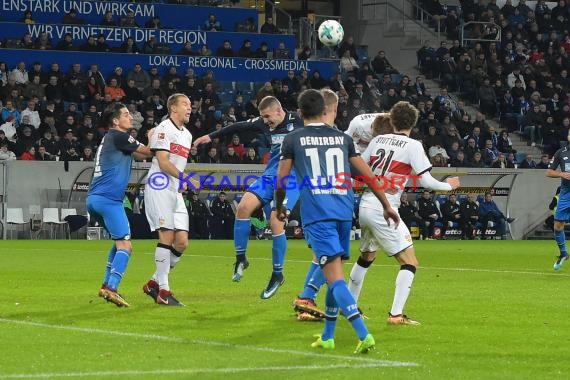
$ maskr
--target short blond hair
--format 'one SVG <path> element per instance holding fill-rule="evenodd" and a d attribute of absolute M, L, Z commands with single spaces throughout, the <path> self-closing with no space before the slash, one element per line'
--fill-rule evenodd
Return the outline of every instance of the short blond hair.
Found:
<path fill-rule="evenodd" d="M 390 115 L 389 113 L 380 113 L 374 120 L 371 125 L 372 133 L 374 137 L 380 135 L 388 134 L 394 132 L 394 128 L 391 122 Z"/>

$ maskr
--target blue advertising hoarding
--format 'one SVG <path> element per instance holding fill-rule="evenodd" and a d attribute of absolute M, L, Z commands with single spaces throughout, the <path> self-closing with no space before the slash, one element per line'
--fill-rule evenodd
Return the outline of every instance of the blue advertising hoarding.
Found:
<path fill-rule="evenodd" d="M 98 64 L 100 70 L 106 78 L 116 66 L 121 66 L 126 74 L 139 62 L 146 70 L 152 66 L 159 68 L 159 72 L 164 73 L 172 66 L 177 67 L 178 73 L 183 76 L 188 68 L 193 68 L 198 76 L 209 70 L 213 70 L 215 79 L 219 81 L 232 81 L 261 82 L 284 78 L 289 70 L 297 72 L 304 70 L 309 71 L 309 76 L 313 72 L 318 70 L 323 78 L 330 79 L 338 70 L 338 61 L 310 61 L 245 58 L 203 57 L 168 55 L 127 54 L 115 53 L 96 53 L 49 51 L 18 49 L 2 49 L 1 60 L 6 62 L 13 69 L 19 62 L 24 61 L 29 69 L 35 61 L 42 62 L 45 69 L 53 62 L 59 63 L 63 72 L 68 72 L 72 64 L 77 63 L 81 64 L 84 71 L 88 70 L 90 65 L 94 63 Z"/>
<path fill-rule="evenodd" d="M 292 57 L 294 57 L 295 47 L 295 39 L 293 35 L 282 35 L 227 32 L 209 32 L 194 30 L 133 28 L 113 27 L 94 25 L 33 24 L 29 25 L 22 23 L 0 22 L 0 38 L 20 38 L 26 33 L 30 33 L 34 41 L 44 31 L 51 40 L 54 48 L 66 33 L 70 33 L 77 48 L 84 43 L 90 35 L 103 35 L 111 48 L 118 47 L 129 37 L 133 38 L 141 50 L 144 43 L 154 36 L 157 43 L 169 45 L 172 49 L 172 53 L 178 52 L 186 42 L 191 42 L 194 46 L 192 50 L 196 51 L 203 45 L 207 45 L 213 53 L 222 45 L 225 40 L 229 40 L 236 55 L 246 38 L 251 41 L 253 50 L 257 49 L 262 42 L 267 42 L 270 51 L 275 50 L 280 42 L 284 42 Z"/>
<path fill-rule="evenodd" d="M 31 11 L 36 22 L 43 23 L 60 23 L 64 15 L 72 9 L 77 10 L 77 18 L 82 20 L 86 24 L 96 25 L 101 23 L 106 12 L 112 11 L 116 22 L 126 16 L 129 12 L 133 12 L 137 23 L 141 27 L 155 15 L 160 16 L 162 26 L 177 29 L 201 29 L 202 24 L 207 20 L 210 13 L 215 14 L 217 19 L 222 24 L 222 30 L 229 31 L 234 31 L 236 22 L 243 22 L 251 17 L 257 25 L 257 9 L 237 8 L 207 7 L 184 5 L 176 5 L 149 3 L 100 1 L 68 0 L 0 0 L 0 13 L 2 21 L 8 21 L 17 22 L 21 21 L 26 11 Z"/>

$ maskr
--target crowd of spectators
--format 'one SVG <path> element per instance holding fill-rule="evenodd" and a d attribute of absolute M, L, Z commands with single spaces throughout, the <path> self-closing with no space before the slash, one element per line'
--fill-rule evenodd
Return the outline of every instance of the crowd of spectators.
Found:
<path fill-rule="evenodd" d="M 468 161 L 473 161 L 473 139 L 483 159 L 475 161 L 484 161 L 485 166 L 502 167 L 512 167 L 514 155 L 509 135 L 515 133 L 526 140 L 530 146 L 538 146 L 546 157 L 551 157 L 556 150 L 567 143 L 567 136 L 570 125 L 570 81 L 568 77 L 570 44 L 570 7 L 565 0 L 559 0 L 552 9 L 542 0 L 532 7 L 524 0 L 519 1 L 516 7 L 508 0 L 500 8 L 495 0 L 482 1 L 460 0 L 460 13 L 456 10 L 448 10 L 437 0 L 424 0 L 421 5 L 433 14 L 440 16 L 442 30 L 452 42 L 442 41 L 437 48 L 427 43 L 417 52 L 422 73 L 426 76 L 440 81 L 443 88 L 432 104 L 437 123 L 444 128 L 435 128 L 444 140 L 449 137 L 449 124 L 453 124 L 466 144 L 460 144 Z M 457 92 L 461 99 L 479 106 L 482 115 L 473 120 L 462 111 L 464 104 L 444 94 L 445 90 Z M 519 162 L 520 167 L 543 167 L 544 156 L 537 163 L 527 156 Z M 503 130 L 499 135 L 491 132 L 486 118 L 496 118 Z M 457 33 L 463 27 L 463 37 L 473 42 L 462 46 Z M 448 144 L 445 149 L 450 153 L 455 150 Z M 471 128 L 469 123 L 476 125 L 479 129 Z M 506 165 L 500 154 L 506 157 Z M 454 157 L 450 157 L 453 166 Z"/>

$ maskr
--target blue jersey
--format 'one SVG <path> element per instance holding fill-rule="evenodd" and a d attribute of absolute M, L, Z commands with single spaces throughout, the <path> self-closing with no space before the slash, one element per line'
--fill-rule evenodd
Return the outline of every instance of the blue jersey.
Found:
<path fill-rule="evenodd" d="M 555 170 L 559 167 L 562 172 L 566 172 L 570 171 L 570 151 L 567 147 L 563 147 L 565 148 L 560 149 L 554 154 L 552 162 L 549 167 L 549 169 Z M 561 192 L 560 190 L 561 199 L 565 195 L 570 193 L 570 180 L 561 179 Z"/>
<path fill-rule="evenodd" d="M 283 122 L 271 130 L 265 123 L 261 117 L 257 117 L 246 121 L 236 123 L 209 134 L 212 139 L 234 134 L 239 134 L 240 131 L 257 131 L 263 135 L 266 140 L 270 142 L 270 158 L 263 175 L 276 175 L 278 166 L 281 147 L 284 137 L 295 129 L 303 127 L 303 121 L 296 113 L 290 112 L 286 112 Z"/>
<path fill-rule="evenodd" d="M 95 156 L 95 168 L 88 195 L 99 195 L 111 200 L 122 201 L 124 197 L 124 193 L 130 178 L 132 159 L 131 154 L 139 148 L 140 143 L 126 132 L 122 132 L 111 128 L 103 138 Z"/>
<path fill-rule="evenodd" d="M 350 180 L 351 172 L 349 159 L 358 155 L 351 137 L 324 124 L 316 124 L 307 126 L 287 135 L 283 142 L 281 153 L 281 159 L 292 159 L 297 181 L 296 185 L 300 191 L 301 215 L 304 226 L 324 220 L 352 221 L 354 196 Z"/>

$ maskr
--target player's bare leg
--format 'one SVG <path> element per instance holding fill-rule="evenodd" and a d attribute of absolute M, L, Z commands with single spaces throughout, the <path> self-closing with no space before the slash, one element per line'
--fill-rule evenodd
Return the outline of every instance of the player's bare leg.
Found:
<path fill-rule="evenodd" d="M 246 192 L 238 205 L 236 211 L 236 218 L 234 226 L 234 241 L 236 257 L 232 279 L 232 281 L 237 282 L 241 280 L 244 271 L 250 265 L 246 257 L 246 252 L 250 234 L 251 224 L 250 218 L 257 209 L 263 205 L 257 196 L 250 192 Z"/>

